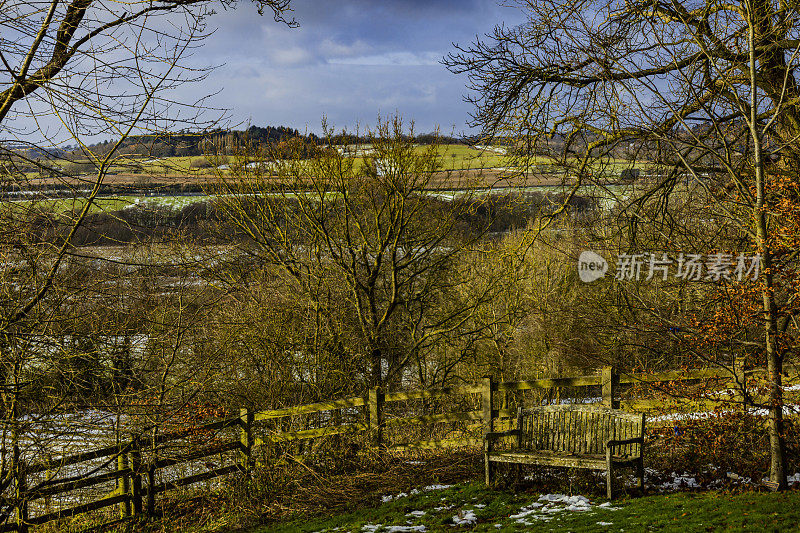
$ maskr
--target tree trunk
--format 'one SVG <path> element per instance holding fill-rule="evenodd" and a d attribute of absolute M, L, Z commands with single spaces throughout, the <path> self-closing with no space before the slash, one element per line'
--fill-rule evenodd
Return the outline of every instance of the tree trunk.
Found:
<path fill-rule="evenodd" d="M 382 386 L 382 352 L 378 349 L 374 349 L 371 353 L 370 359 L 371 369 L 370 387 Z"/>
<path fill-rule="evenodd" d="M 767 377 L 769 381 L 769 445 L 770 465 L 769 474 L 770 480 L 778 490 L 786 490 L 786 445 L 783 432 L 783 391 L 781 387 L 781 356 L 778 352 L 777 342 L 778 328 L 777 320 L 778 314 L 773 287 L 772 254 L 768 240 L 769 230 L 765 202 L 766 176 L 764 171 L 763 138 L 759 126 L 757 113 L 758 107 L 756 76 L 757 63 L 755 46 L 756 12 L 751 6 L 748 15 L 748 29 L 750 89 L 750 132 L 753 142 L 753 152 L 756 183 L 756 203 L 753 212 L 756 229 L 756 241 L 764 270 L 764 283 L 762 291 L 764 318 L 764 345 L 767 362 Z"/>
<path fill-rule="evenodd" d="M 788 487 L 785 472 L 785 445 L 783 427 L 783 403 L 781 381 L 782 363 L 777 348 L 777 308 L 774 296 L 772 264 L 765 199 L 766 180 L 762 150 L 763 144 L 762 133 L 759 128 L 757 113 L 758 108 L 756 79 L 755 32 L 754 12 L 750 9 L 748 30 L 749 44 L 750 104 L 750 131 L 754 147 L 754 165 L 757 195 L 754 213 L 758 249 L 762 256 L 762 262 L 764 279 L 762 293 L 764 318 L 765 352 L 769 384 L 769 421 L 770 461 L 770 481 L 775 484 L 777 490 L 784 490 Z"/>

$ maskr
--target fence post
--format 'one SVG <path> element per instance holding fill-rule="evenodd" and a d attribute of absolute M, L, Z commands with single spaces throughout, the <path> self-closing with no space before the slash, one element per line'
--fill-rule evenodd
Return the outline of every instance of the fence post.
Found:
<path fill-rule="evenodd" d="M 735 392 L 735 397 L 736 401 L 740 402 L 744 405 L 747 397 L 746 392 L 747 382 L 746 378 L 745 357 L 740 356 L 736 356 L 734 362 L 734 369 L 733 384 Z"/>
<path fill-rule="evenodd" d="M 370 389 L 368 394 L 369 414 L 369 427 L 372 437 L 374 445 L 378 447 L 383 446 L 383 421 L 384 393 L 380 387 L 375 387 Z"/>
<path fill-rule="evenodd" d="M 614 371 L 614 367 L 610 366 L 606 366 L 601 369 L 602 402 L 605 407 L 619 409 L 619 401 L 615 399 L 616 391 L 619 384 L 619 375 Z"/>
<path fill-rule="evenodd" d="M 141 460 L 140 440 L 135 436 L 131 440 L 130 462 L 133 471 L 132 478 L 132 489 L 133 511 L 134 515 L 141 515 L 143 511 L 143 496 L 142 483 Z"/>
<path fill-rule="evenodd" d="M 241 428 L 240 435 L 240 441 L 241 445 L 240 454 L 240 464 L 245 473 L 249 476 L 252 470 L 253 463 L 252 460 L 253 436 L 254 413 L 246 407 L 240 410 L 240 424 Z"/>
<path fill-rule="evenodd" d="M 493 381 L 491 376 L 487 376 L 482 379 L 482 392 L 481 401 L 483 425 L 484 443 L 484 454 L 485 482 L 488 487 L 491 483 L 491 464 L 489 460 L 489 454 L 492 450 L 492 441 L 486 436 L 493 431 L 493 419 L 492 415 L 493 399 L 493 395 L 496 385 Z"/>
<path fill-rule="evenodd" d="M 125 472 L 129 468 L 128 459 L 128 454 L 122 450 L 124 450 L 124 445 L 120 450 L 117 456 L 117 472 L 122 474 L 117 479 L 117 491 L 121 494 L 129 495 L 129 498 L 120 503 L 120 518 L 128 518 L 132 515 L 131 510 L 131 504 L 130 493 L 131 495 L 130 473 Z"/>
<path fill-rule="evenodd" d="M 19 446 L 15 444 L 13 448 L 13 472 L 15 484 L 15 506 L 14 511 L 16 524 L 18 532 L 27 533 L 28 529 L 28 512 L 26 466 L 20 457 L 20 451 Z"/>

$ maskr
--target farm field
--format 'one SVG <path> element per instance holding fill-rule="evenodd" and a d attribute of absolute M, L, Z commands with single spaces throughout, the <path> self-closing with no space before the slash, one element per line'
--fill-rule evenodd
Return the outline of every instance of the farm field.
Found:
<path fill-rule="evenodd" d="M 126 174 L 147 175 L 154 177 L 166 177 L 175 176 L 198 177 L 212 175 L 211 164 L 205 156 L 179 156 L 155 158 L 139 156 L 120 156 L 115 159 L 109 170 L 111 174 Z M 440 146 L 442 170 L 477 169 L 503 167 L 509 165 L 509 158 L 494 151 L 477 149 L 465 145 L 454 144 Z M 88 160 L 67 161 L 57 159 L 52 162 L 53 165 L 66 171 L 91 173 L 92 167 Z M 40 182 L 46 181 L 32 173 L 27 178 Z M 414 149 L 420 153 L 425 150 L 425 146 L 418 146 Z M 356 155 L 356 160 L 362 162 L 366 159 Z"/>
<path fill-rule="evenodd" d="M 676 492 L 607 502 L 601 499 L 595 500 L 580 495 L 542 494 L 536 491 L 514 492 L 506 490 L 491 491 L 477 484 L 425 487 L 415 493 L 385 496 L 381 505 L 334 516 L 315 519 L 298 519 L 252 530 L 248 533 L 309 532 L 395 533 L 408 532 L 481 531 L 511 532 L 516 531 L 561 531 L 584 532 L 609 531 L 706 531 L 719 530 L 749 532 L 758 529 L 764 531 L 795 531 L 800 520 L 800 492 L 796 490 L 780 494 L 749 492 L 734 494 L 719 492 Z"/>
<path fill-rule="evenodd" d="M 205 200 L 208 196 L 190 195 L 175 195 L 153 196 L 128 195 L 103 196 L 96 198 L 90 208 L 88 213 L 113 212 L 136 206 L 154 208 L 165 208 L 173 210 L 179 210 L 189 205 Z M 86 198 L 77 197 L 75 198 L 60 198 L 36 200 L 22 200 L 13 202 L 27 209 L 32 208 L 40 212 L 64 213 L 80 211 L 86 203 Z"/>
<path fill-rule="evenodd" d="M 201 193 L 190 194 L 154 195 L 150 196 L 136 195 L 121 195 L 101 196 L 95 199 L 88 213 L 112 212 L 134 207 L 160 208 L 176 211 L 193 204 L 209 200 L 211 196 Z M 509 184 L 506 180 L 500 180 L 494 184 L 490 184 L 478 194 L 503 194 L 511 192 L 528 193 L 552 193 L 567 192 L 567 188 L 562 188 L 553 183 L 540 185 L 538 181 L 527 182 L 523 180 L 516 180 Z M 61 213 L 78 211 L 85 205 L 86 199 L 81 197 L 73 198 L 58 198 L 31 200 L 15 200 L 14 203 L 27 209 L 33 208 L 41 212 Z M 613 185 L 609 186 L 585 186 L 581 190 L 579 194 L 596 199 L 601 207 L 607 208 L 629 196 L 628 186 Z M 462 189 L 454 189 L 447 187 L 448 183 L 442 183 L 442 188 L 429 193 L 444 199 L 453 199 L 464 193 Z"/>
<path fill-rule="evenodd" d="M 153 158 L 138 156 L 121 156 L 116 158 L 110 167 L 105 182 L 109 184 L 148 186 L 162 184 L 199 183 L 214 175 L 211 163 L 203 156 L 192 156 Z M 441 167 L 443 172 L 458 170 L 468 172 L 471 177 L 475 172 L 484 170 L 511 174 L 515 173 L 512 158 L 491 148 L 481 149 L 460 144 L 440 145 Z M 44 177 L 31 173 L 27 177 L 32 185 L 40 185 L 90 182 L 93 168 L 88 161 L 74 161 L 54 160 L 53 164 L 71 174 L 80 175 L 84 177 L 66 178 Z M 634 163 L 619 159 L 612 159 L 601 165 L 594 165 L 593 174 L 609 179 L 617 179 L 624 168 L 643 168 L 644 163 L 640 162 Z M 531 163 L 536 166 L 535 173 L 550 173 L 549 167 L 552 162 L 546 158 L 535 158 Z M 363 163 L 368 159 L 355 153 L 356 163 Z M 416 146 L 415 149 L 419 154 L 425 150 L 426 146 Z M 552 172 L 559 173 L 560 169 L 553 167 Z"/>

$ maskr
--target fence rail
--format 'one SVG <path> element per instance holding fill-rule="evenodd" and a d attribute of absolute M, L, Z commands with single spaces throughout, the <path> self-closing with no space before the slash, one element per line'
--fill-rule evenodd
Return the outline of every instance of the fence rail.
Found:
<path fill-rule="evenodd" d="M 192 429 L 196 432 L 215 432 L 212 444 L 171 457 L 161 456 L 165 444 L 185 441 L 192 431 L 165 433 L 145 438 L 139 435 L 126 442 L 34 464 L 19 460 L 14 463 L 6 490 L 12 490 L 14 523 L 0 525 L 0 531 L 27 531 L 28 527 L 116 505 L 122 519 L 155 512 L 155 495 L 239 471 L 247 475 L 256 463 L 255 449 L 276 444 L 351 433 L 367 432 L 373 445 L 395 452 L 480 445 L 484 434 L 494 431 L 496 425 L 507 422 L 516 412 L 507 406 L 509 394 L 550 389 L 600 387 L 599 399 L 604 405 L 636 410 L 661 409 L 667 404 L 662 400 L 649 398 L 619 399 L 620 385 L 650 384 L 660 382 L 719 380 L 723 383 L 744 383 L 746 378 L 764 373 L 757 370 L 745 371 L 743 361 L 738 360 L 730 370 L 723 368 L 665 372 L 653 374 L 618 374 L 610 367 L 605 367 L 596 375 L 504 382 L 497 382 L 487 377 L 477 384 L 438 389 L 384 393 L 378 388 L 371 389 L 363 396 L 256 412 L 244 408 L 238 417 L 212 422 Z M 30 502 L 114 481 L 117 488 L 98 499 L 56 511 L 29 516 Z M 417 400 L 432 400 L 462 396 L 477 408 L 444 413 L 407 415 L 387 418 L 387 404 Z M 431 438 L 399 443 L 390 442 L 384 432 L 393 428 L 447 423 L 470 425 L 471 430 L 458 437 Z M 157 472 L 180 464 L 189 464 L 213 456 L 221 457 L 232 452 L 236 458 L 232 464 L 221 466 L 211 462 L 206 471 L 157 482 Z M 291 431 L 265 427 L 286 418 L 332 412 L 324 426 Z M 58 473 L 71 466 L 98 460 L 103 462 L 89 467 L 88 471 L 57 479 Z M 32 487 L 27 486 L 36 474 L 46 474 L 46 479 Z M 693 403 L 698 406 L 720 405 L 710 399 Z M 355 414 L 359 422 L 343 421 L 345 410 L 351 419 Z M 799 368 L 786 365 L 788 371 L 798 372 Z M 114 471 L 101 472 L 113 465 Z"/>

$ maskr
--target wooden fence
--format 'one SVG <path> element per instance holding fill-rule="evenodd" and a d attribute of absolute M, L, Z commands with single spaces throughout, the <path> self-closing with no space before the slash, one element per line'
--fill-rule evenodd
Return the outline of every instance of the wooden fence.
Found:
<path fill-rule="evenodd" d="M 526 404 L 520 393 L 530 391 L 590 389 L 598 394 L 592 397 L 606 405 L 637 411 L 665 408 L 664 399 L 620 399 L 621 390 L 632 385 L 663 382 L 717 380 L 723 386 L 727 383 L 741 383 L 760 372 L 746 370 L 739 360 L 732 369 L 708 369 L 647 374 L 617 374 L 610 366 L 593 375 L 522 381 L 498 382 L 488 377 L 475 384 L 440 389 L 384 393 L 378 388 L 369 389 L 367 395 L 266 411 L 241 410 L 240 416 L 203 425 L 186 432 L 134 437 L 123 443 L 35 464 L 27 464 L 17 449 L 12 450 L 15 460 L 10 473 L 0 485 L 8 511 L 0 531 L 27 531 L 29 527 L 117 505 L 120 519 L 156 514 L 156 496 L 164 492 L 237 472 L 247 475 L 258 461 L 257 451 L 277 444 L 345 434 L 364 433 L 370 443 L 388 452 L 402 452 L 424 449 L 475 446 L 482 444 L 483 434 L 497 429 L 496 425 L 509 422 L 516 412 L 513 407 Z M 385 434 L 394 428 L 420 426 L 427 428 L 446 423 L 461 424 L 463 431 L 456 437 L 417 439 L 411 442 L 398 442 Z M 31 512 L 37 501 L 51 502 L 54 495 L 68 501 L 77 490 L 113 483 L 114 488 L 98 498 L 55 511 Z M 450 400 L 460 396 L 468 409 L 442 413 L 429 413 L 424 409 L 391 409 L 400 402 Z M 316 414 L 318 427 L 284 432 L 278 425 L 282 419 Z M 203 471 L 185 475 L 164 473 L 177 465 L 202 463 Z M 708 401 L 691 404 L 699 408 L 708 408 L 719 402 Z M 164 451 L 177 443 L 178 454 Z"/>

